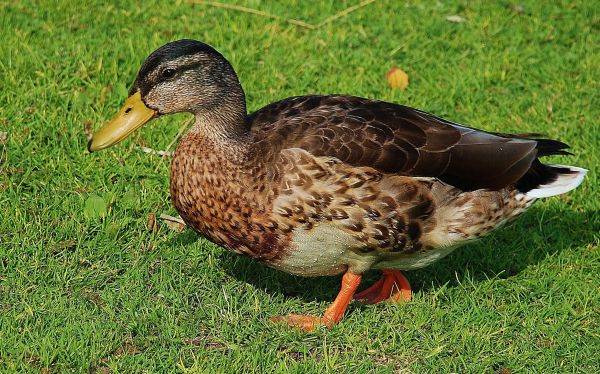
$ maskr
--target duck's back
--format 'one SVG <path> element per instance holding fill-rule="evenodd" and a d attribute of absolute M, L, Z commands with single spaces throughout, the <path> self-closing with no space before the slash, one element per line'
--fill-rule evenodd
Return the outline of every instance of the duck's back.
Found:
<path fill-rule="evenodd" d="M 276 154 L 284 149 L 295 148 L 303 149 L 316 157 L 332 157 L 352 166 L 368 166 L 384 173 L 420 177 L 433 177 L 465 191 L 480 189 L 498 190 L 513 184 L 523 192 L 549 182 L 556 177 L 558 173 L 535 161 L 537 157 L 565 153 L 566 144 L 549 139 L 530 139 L 519 136 L 491 133 L 456 124 L 416 109 L 396 104 L 350 96 L 332 95 L 292 97 L 267 106 L 248 116 L 248 124 L 256 139 L 264 144 L 264 152 Z"/>

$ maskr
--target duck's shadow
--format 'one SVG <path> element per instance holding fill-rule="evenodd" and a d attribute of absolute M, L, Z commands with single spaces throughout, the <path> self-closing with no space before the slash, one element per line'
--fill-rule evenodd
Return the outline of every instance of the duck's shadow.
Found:
<path fill-rule="evenodd" d="M 446 284 L 449 288 L 456 286 L 467 278 L 475 282 L 484 281 L 491 278 L 508 278 L 556 253 L 572 247 L 592 242 L 594 233 L 600 229 L 600 220 L 595 212 L 589 211 L 580 212 L 570 211 L 564 206 L 560 208 L 546 207 L 535 207 L 511 224 L 498 230 L 483 240 L 462 246 L 445 258 L 426 268 L 406 273 L 414 291 L 426 292 Z M 339 291 L 340 277 L 327 277 L 307 278 L 291 275 L 265 266 L 249 258 L 224 251 L 218 257 L 219 265 L 233 277 L 253 285 L 271 294 L 280 293 L 288 297 L 298 297 L 306 301 L 331 301 Z M 372 271 L 365 275 L 361 289 L 371 284 L 381 275 L 377 271 Z M 190 234 L 185 240 L 194 240 Z"/>

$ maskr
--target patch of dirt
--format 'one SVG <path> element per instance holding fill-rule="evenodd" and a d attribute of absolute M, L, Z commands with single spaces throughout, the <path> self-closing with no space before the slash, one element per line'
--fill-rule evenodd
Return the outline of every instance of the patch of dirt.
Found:
<path fill-rule="evenodd" d="M 127 355 L 135 355 L 143 352 L 143 349 L 137 346 L 129 336 L 123 344 L 115 349 L 112 353 L 105 357 L 99 360 L 95 366 L 91 368 L 90 372 L 95 373 L 110 374 L 111 371 L 105 364 L 111 360 L 117 358 Z"/>
<path fill-rule="evenodd" d="M 407 357 L 399 357 L 383 353 L 383 354 L 374 357 L 374 361 L 379 364 L 383 366 L 392 366 L 395 372 L 402 373 L 411 373 L 413 372 L 406 368 L 415 360 Z"/>
<path fill-rule="evenodd" d="M 105 305 L 105 303 L 101 296 L 96 292 L 92 290 L 88 289 L 82 289 L 81 292 L 82 296 L 89 302 L 96 306 L 97 307 L 101 307 Z"/>
<path fill-rule="evenodd" d="M 112 374 L 112 372 L 108 367 L 104 366 L 100 366 L 91 370 L 91 373 L 94 374 Z"/>
<path fill-rule="evenodd" d="M 213 340 L 212 340 L 208 337 L 203 337 L 197 336 L 199 337 L 196 337 L 184 340 L 185 345 L 186 344 L 191 345 L 198 347 L 202 346 L 210 349 L 223 350 L 228 349 L 226 345 L 220 342 Z"/>

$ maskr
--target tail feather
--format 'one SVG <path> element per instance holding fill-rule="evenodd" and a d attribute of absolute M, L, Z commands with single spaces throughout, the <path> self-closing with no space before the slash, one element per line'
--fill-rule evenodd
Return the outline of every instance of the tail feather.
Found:
<path fill-rule="evenodd" d="M 568 192 L 579 186 L 582 182 L 587 170 L 579 167 L 560 165 L 546 165 L 542 164 L 538 162 L 543 168 L 536 165 L 531 169 L 543 177 L 543 182 L 534 187 L 524 191 L 517 185 L 518 188 L 528 196 L 534 198 L 540 198 L 558 195 Z"/>
<path fill-rule="evenodd" d="M 541 139 L 532 139 L 538 142 L 536 148 L 538 152 L 537 156 L 539 157 L 553 155 L 574 155 L 564 149 L 571 148 L 566 144 L 557 140 L 547 139 Z"/>
<path fill-rule="evenodd" d="M 532 198 L 539 198 L 557 195 L 565 193 L 577 187 L 582 181 L 588 170 L 573 166 L 559 165 L 546 165 L 539 161 L 539 157 L 554 155 L 573 155 L 566 150 L 569 149 L 569 145 L 557 140 L 543 138 L 543 135 L 537 134 L 517 134 L 516 137 L 534 140 L 537 142 L 536 147 L 537 154 L 528 171 L 516 182 L 515 187 L 523 193 Z"/>
<path fill-rule="evenodd" d="M 571 147 L 567 144 L 557 140 L 549 139 L 544 137 L 544 134 L 536 133 L 519 133 L 515 134 L 497 133 L 493 133 L 493 134 L 504 137 L 532 140 L 537 142 L 536 148 L 537 152 L 537 157 L 547 156 L 552 155 L 573 155 L 573 154 L 565 150 Z"/>

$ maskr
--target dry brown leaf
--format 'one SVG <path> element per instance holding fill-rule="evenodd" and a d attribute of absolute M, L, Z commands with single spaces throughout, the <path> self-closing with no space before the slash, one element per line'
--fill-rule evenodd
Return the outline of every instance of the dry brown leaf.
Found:
<path fill-rule="evenodd" d="M 152 212 L 151 212 L 148 217 L 147 228 L 151 230 L 152 230 L 155 228 L 156 220 L 155 214 Z"/>
<path fill-rule="evenodd" d="M 84 132 L 88 141 L 89 141 L 92 139 L 93 135 L 93 125 L 92 121 L 88 120 L 84 121 Z"/>
<path fill-rule="evenodd" d="M 8 159 L 6 147 L 5 145 L 8 137 L 8 133 L 6 132 L 0 132 L 0 173 L 4 172 L 4 165 L 7 164 Z M 4 189 L 0 184 L 0 190 Z"/>
<path fill-rule="evenodd" d="M 386 79 L 389 85 L 393 88 L 398 88 L 402 90 L 406 89 L 409 83 L 408 74 L 402 70 L 397 67 L 393 66 L 386 74 Z"/>
<path fill-rule="evenodd" d="M 185 230 L 186 226 L 185 222 L 179 217 L 173 217 L 163 213 L 164 214 L 161 214 L 159 218 L 163 220 L 167 226 L 168 227 L 173 230 L 179 232 L 181 232 Z"/>

